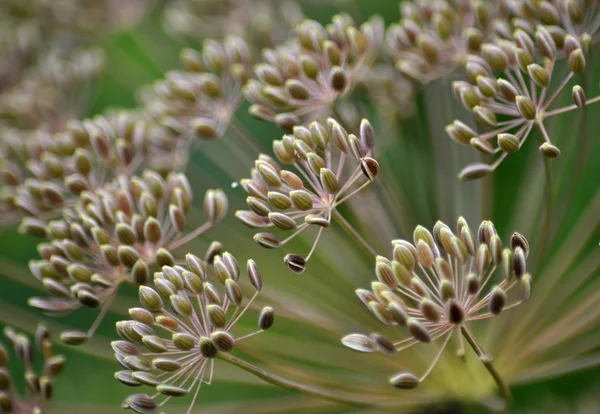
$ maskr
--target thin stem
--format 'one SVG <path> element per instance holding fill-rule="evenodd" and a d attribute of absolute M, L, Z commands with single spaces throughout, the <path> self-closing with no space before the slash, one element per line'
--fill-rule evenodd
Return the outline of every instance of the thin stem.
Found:
<path fill-rule="evenodd" d="M 544 112 L 544 118 L 545 118 L 563 113 L 573 110 L 578 109 L 577 105 L 573 104 L 568 106 L 560 108 L 550 111 Z M 586 106 L 597 102 L 600 101 L 600 96 L 598 96 L 593 98 L 586 101 L 585 104 Z"/>
<path fill-rule="evenodd" d="M 226 353 L 219 353 L 218 358 L 230 363 L 260 378 L 269 383 L 279 387 L 293 391 L 302 393 L 321 398 L 341 404 L 357 406 L 367 406 L 372 404 L 365 402 L 363 398 L 345 394 L 341 394 L 337 395 L 330 393 L 326 390 L 312 387 L 289 380 L 270 373 L 248 362 Z"/>
<path fill-rule="evenodd" d="M 96 318 L 93 324 L 89 329 L 87 333 L 87 337 L 92 337 L 109 309 L 112 303 L 116 296 L 116 288 L 111 294 L 111 296 L 105 301 L 100 312 Z"/>
<path fill-rule="evenodd" d="M 332 213 L 333 213 L 333 217 L 336 221 L 355 241 L 358 244 L 365 249 L 368 253 L 374 257 L 378 256 L 376 252 L 362 237 L 342 215 L 338 211 L 334 209 Z"/>
<path fill-rule="evenodd" d="M 513 402 L 512 396 L 508 385 L 504 380 L 494 365 L 492 358 L 485 354 L 483 350 L 476 340 L 465 326 L 461 325 L 461 332 L 464 337 L 477 355 L 496 383 L 502 394 L 502 396 L 505 402 L 504 411 L 507 412 L 511 409 Z"/>
<path fill-rule="evenodd" d="M 573 72 L 570 72 L 568 76 L 564 79 L 560 86 L 556 89 L 552 96 L 545 102 L 539 102 L 543 104 L 541 111 L 545 111 L 555 100 L 562 91 L 573 77 Z"/>
<path fill-rule="evenodd" d="M 454 330 L 450 330 L 449 334 L 448 334 L 446 339 L 438 352 L 438 353 L 434 359 L 425 373 L 421 376 L 420 381 L 423 382 L 433 369 L 434 367 L 437 363 L 448 343 L 452 335 L 453 331 Z"/>
<path fill-rule="evenodd" d="M 168 251 L 172 251 L 184 245 L 197 237 L 202 234 L 215 223 L 208 221 L 200 226 L 190 233 L 184 237 L 180 239 L 175 241 L 168 246 Z"/>

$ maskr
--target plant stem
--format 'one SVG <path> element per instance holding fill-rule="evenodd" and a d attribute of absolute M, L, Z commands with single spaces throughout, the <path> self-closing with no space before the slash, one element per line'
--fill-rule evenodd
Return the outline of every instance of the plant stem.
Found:
<path fill-rule="evenodd" d="M 219 353 L 218 358 L 228 362 L 256 376 L 273 385 L 289 390 L 306 394 L 346 405 L 361 406 L 367 406 L 372 404 L 367 403 L 361 398 L 345 394 L 334 395 L 325 390 L 316 388 L 301 384 L 295 382 L 270 373 L 258 367 L 253 364 L 226 353 Z"/>
<path fill-rule="evenodd" d="M 355 242 L 361 246 L 368 253 L 374 257 L 376 257 L 377 253 L 352 226 L 336 209 L 332 210 L 334 220 L 353 238 Z"/>
<path fill-rule="evenodd" d="M 513 401 L 511 393 L 507 383 L 504 380 L 494 365 L 492 358 L 487 355 L 483 350 L 476 340 L 464 325 L 461 328 L 461 333 L 478 356 L 496 383 L 502 394 L 505 404 L 503 411 L 508 412 L 513 405 Z"/>

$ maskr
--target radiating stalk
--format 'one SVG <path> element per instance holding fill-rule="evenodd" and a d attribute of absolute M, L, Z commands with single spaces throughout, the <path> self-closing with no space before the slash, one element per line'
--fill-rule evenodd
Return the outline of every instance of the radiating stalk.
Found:
<path fill-rule="evenodd" d="M 367 406 L 372 405 L 364 401 L 364 396 L 355 396 L 341 393 L 337 394 L 333 394 L 325 390 L 312 387 L 289 380 L 270 373 L 248 362 L 227 353 L 219 353 L 217 357 L 247 371 L 269 383 L 279 387 L 293 391 L 302 393 L 321 398 L 346 405 L 359 406 Z"/>
<path fill-rule="evenodd" d="M 464 337 L 477 355 L 492 377 L 500 390 L 505 403 L 503 410 L 504 412 L 508 412 L 511 408 L 513 404 L 513 399 L 509 387 L 496 368 L 493 363 L 493 359 L 485 353 L 476 340 L 464 325 L 461 328 L 461 332 Z"/>

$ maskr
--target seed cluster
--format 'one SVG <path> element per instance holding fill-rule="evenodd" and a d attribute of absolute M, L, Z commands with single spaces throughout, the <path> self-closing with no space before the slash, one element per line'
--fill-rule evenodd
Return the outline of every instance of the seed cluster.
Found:
<path fill-rule="evenodd" d="M 157 395 L 135 394 L 125 399 L 123 406 L 141 414 L 152 413 L 173 397 L 181 397 L 193 392 L 194 397 L 187 413 L 191 411 L 202 384 L 212 382 L 215 358 L 224 353 L 230 353 L 238 343 L 271 327 L 274 321 L 274 313 L 271 307 L 264 307 L 258 317 L 258 331 L 236 338 L 232 330 L 241 317 L 246 313 L 262 288 L 262 279 L 254 261 L 249 260 L 247 264 L 247 275 L 254 291 L 252 297 L 244 304 L 244 293 L 239 279 L 240 271 L 238 263 L 234 256 L 226 251 L 202 260 L 191 254 L 186 255 L 186 266 L 163 266 L 161 271 L 154 274 L 154 288 L 142 285 L 139 290 L 139 299 L 142 307 L 129 309 L 132 320 L 117 322 L 117 331 L 122 339 L 111 343 L 117 360 L 124 369 L 115 374 L 116 379 L 128 386 L 149 386 L 156 389 Z M 154 400 L 164 397 L 160 404 Z M 217 283 L 209 281 L 214 278 Z"/>
<path fill-rule="evenodd" d="M 40 218 L 44 214 L 52 218 L 63 206 L 71 206 L 84 191 L 93 193 L 115 179 L 119 174 L 130 175 L 137 169 L 148 154 L 147 124 L 129 113 L 121 113 L 111 117 L 99 116 L 85 121 L 71 121 L 66 132 L 51 134 L 41 132 L 28 141 L 20 141 L 20 134 L 4 137 L 7 158 L 4 163 L 2 171 L 5 185 L 3 187 L 3 201 L 6 209 L 14 214 Z M 23 231 L 28 231 L 27 225 L 23 225 Z"/>
<path fill-rule="evenodd" d="M 505 248 L 492 223 L 484 220 L 475 236 L 462 216 L 457 223 L 456 236 L 447 225 L 438 221 L 431 232 L 420 225 L 414 230 L 413 243 L 405 240 L 393 240 L 393 258 L 377 257 L 375 271 L 378 280 L 372 283 L 372 290 L 359 289 L 355 292 L 361 301 L 383 325 L 397 325 L 406 328 L 409 338 L 394 342 L 383 335 L 376 333 L 369 336 L 361 334 L 350 334 L 342 339 L 343 345 L 360 352 L 374 352 L 378 350 L 390 354 L 406 349 L 418 343 L 430 343 L 442 337 L 446 338 L 441 354 L 451 335 L 461 327 L 475 321 L 491 318 L 526 301 L 530 297 L 532 278 L 526 271 L 526 260 L 529 253 L 529 245 L 525 238 L 517 232 L 512 235 L 509 246 Z M 409 372 L 392 378 L 393 385 L 399 388 L 414 388 L 427 376 L 419 379 Z M 503 279 L 489 288 L 497 269 L 501 269 Z"/>
<path fill-rule="evenodd" d="M 351 92 L 364 72 L 368 69 L 382 43 L 383 27 L 381 20 L 374 18 L 357 28 L 351 18 L 346 15 L 336 15 L 326 27 L 313 20 L 305 20 L 296 27 L 296 36 L 279 47 L 263 50 L 263 62 L 254 67 L 255 77 L 248 81 L 244 87 L 244 95 L 253 105 L 250 110 L 251 114 L 267 122 L 273 122 L 286 131 L 291 131 L 294 126 L 318 120 L 332 109 L 336 101 Z"/>
<path fill-rule="evenodd" d="M 16 164 L 24 170 L 29 160 L 41 156 L 53 133 L 63 131 L 69 118 L 81 116 L 82 101 L 80 92 L 102 73 L 104 62 L 103 52 L 94 45 L 113 29 L 138 15 L 141 3 L 134 0 L 126 7 L 114 7 L 113 1 L 55 1 L 35 0 L 24 2 L 17 0 L 6 0 L 0 12 L 0 155 L 0 171 L 11 170 L 8 177 L 0 179 L 0 210 L 2 222 L 12 222 L 20 216 L 13 209 L 12 173 Z"/>
<path fill-rule="evenodd" d="M 4 334 L 6 341 L 13 349 L 19 361 L 24 367 L 24 379 L 26 394 L 21 396 L 18 390 L 19 384 L 15 381 L 8 368 L 9 356 L 7 349 L 0 340 L 0 413 L 7 414 L 47 413 L 46 404 L 52 397 L 55 379 L 61 372 L 65 364 L 65 358 L 60 355 L 52 355 L 52 343 L 49 332 L 43 325 L 38 325 L 35 337 L 35 346 L 42 355 L 43 359 L 43 367 L 40 373 L 36 373 L 34 365 L 35 354 L 34 347 L 27 336 L 9 327 L 4 328 Z"/>
<path fill-rule="evenodd" d="M 193 49 L 184 49 L 181 54 L 181 60 L 184 70 L 168 72 L 164 80 L 156 82 L 142 94 L 142 101 L 149 116 L 167 129 L 170 133 L 162 136 L 158 144 L 164 147 L 183 145 L 186 152 L 189 145 L 189 137 L 197 137 L 203 139 L 215 139 L 223 136 L 233 115 L 241 103 L 241 90 L 248 74 L 252 57 L 247 44 L 241 37 L 229 36 L 222 42 L 206 39 L 201 53 Z"/>
<path fill-rule="evenodd" d="M 458 119 L 446 128 L 448 135 L 458 143 L 469 145 L 485 155 L 499 155 L 492 164 L 478 163 L 470 165 L 463 169 L 459 176 L 463 181 L 480 178 L 495 170 L 508 155 L 519 150 L 535 127 L 541 132 L 542 140 L 539 150 L 544 157 L 554 158 L 560 155 L 560 149 L 553 144 L 544 124 L 546 119 L 584 106 L 597 101 L 596 97 L 587 101 L 584 89 L 577 84 L 570 87 L 573 105 L 552 109 L 553 104 L 558 101 L 570 82 L 585 70 L 591 39 L 589 33 L 580 34 L 580 27 L 569 23 L 569 18 L 564 19 L 569 31 L 557 25 L 561 20 L 551 11 L 549 2 L 540 2 L 547 6 L 542 7 L 544 20 L 548 25 L 535 25 L 532 21 L 520 20 L 513 31 L 491 42 L 482 44 L 478 55 L 469 55 L 466 60 L 466 81 L 458 81 L 453 84 L 454 95 L 487 131 L 481 134 Z M 562 56 L 566 57 L 569 71 L 557 84 L 552 82 L 552 76 L 556 73 L 557 61 Z"/>
<path fill-rule="evenodd" d="M 180 173 L 172 173 L 165 179 L 155 172 L 147 170 L 141 177 L 119 176 L 115 181 L 94 192 L 83 191 L 76 206 L 64 210 L 62 219 L 52 220 L 47 224 L 36 219 L 25 220 L 23 225 L 47 237 L 49 241 L 39 245 L 38 249 L 43 259 L 30 262 L 30 269 L 52 297 L 47 299 L 34 297 L 30 299 L 29 304 L 51 315 L 67 313 L 83 305 L 91 308 L 108 307 L 121 283 L 148 284 L 151 268 L 175 264 L 173 251 L 200 234 L 222 218 L 227 209 L 227 200 L 221 190 L 209 190 L 205 197 L 206 223 L 187 235 L 185 231 L 186 217 L 193 197 L 186 176 Z M 63 332 L 61 339 L 70 344 L 77 345 L 86 341 L 92 335 L 101 315 L 89 332 L 71 331 Z"/>
<path fill-rule="evenodd" d="M 400 7 L 401 19 L 399 23 L 391 25 L 386 34 L 387 46 L 396 63 L 396 68 L 406 77 L 417 83 L 426 83 L 448 75 L 463 65 L 469 54 L 479 54 L 483 42 L 490 38 L 501 37 L 511 29 L 507 17 L 508 12 L 501 2 L 434 1 L 421 0 L 413 2 L 402 2 Z"/>
<path fill-rule="evenodd" d="M 236 211 L 236 217 L 250 228 L 264 228 L 275 227 L 293 234 L 281 241 L 274 234 L 262 232 L 255 234 L 254 240 L 263 247 L 271 249 L 283 246 L 306 229 L 316 225 L 319 229 L 311 250 L 305 258 L 296 254 L 287 254 L 284 259 L 285 264 L 294 272 L 301 273 L 305 270 L 306 264 L 316 247 L 323 230 L 330 225 L 332 214 L 337 207 L 370 183 L 377 175 L 379 168 L 377 161 L 370 157 L 375 143 L 375 133 L 367 119 L 362 119 L 359 137 L 348 133 L 335 119 L 329 118 L 326 125 L 314 122 L 307 127 L 294 126 L 291 134 L 284 135 L 282 139 L 273 141 L 273 150 L 280 163 L 293 167 L 296 172 L 281 168 L 277 162 L 265 154 L 260 155 L 251 171 L 251 178 L 241 180 L 240 184 L 249 195 L 246 200 L 250 210 Z M 349 171 L 345 168 L 347 159 L 355 164 L 355 168 Z M 361 177 L 366 179 L 361 185 L 357 184 Z"/>
<path fill-rule="evenodd" d="M 199 38 L 213 37 L 234 34 L 242 37 L 254 46 L 263 47 L 271 46 L 286 37 L 289 31 L 302 21 L 304 16 L 299 5 L 295 1 L 264 0 L 177 0 L 167 3 L 164 15 L 164 24 L 165 30 L 179 36 L 187 37 L 195 40 Z M 252 13 L 247 12 L 252 9 Z"/>

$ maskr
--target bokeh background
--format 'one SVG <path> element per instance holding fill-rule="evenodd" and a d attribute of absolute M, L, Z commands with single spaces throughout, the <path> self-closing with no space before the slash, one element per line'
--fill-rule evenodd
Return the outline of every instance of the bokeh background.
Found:
<path fill-rule="evenodd" d="M 103 75 L 91 87 L 85 115 L 91 116 L 112 108 L 131 108 L 138 105 L 136 95 L 140 87 L 162 77 L 167 70 L 178 68 L 181 47 L 200 48 L 202 39 L 175 37 L 166 32 L 163 25 L 163 3 L 153 1 L 138 21 L 107 37 L 102 46 L 106 54 L 106 66 Z M 88 414 L 120 412 L 119 403 L 131 392 L 112 377 L 117 369 L 109 343 L 115 336 L 114 325 L 134 303 L 137 295 L 135 289 L 126 287 L 90 343 L 80 348 L 57 346 L 57 350 L 68 357 L 66 372 L 60 377 L 55 396 L 55 413 L 69 413 L 84 412 Z M 26 305 L 28 297 L 42 294 L 39 283 L 28 273 L 27 262 L 37 256 L 35 239 L 19 235 L 16 228 L 3 228 L 0 235 L 0 327 L 9 324 L 31 333 L 42 316 Z M 542 381 L 513 387 L 518 409 L 514 412 L 531 413 L 549 412 L 600 413 L 600 368 L 593 367 Z M 218 412 L 245 413 L 255 409 L 272 407 L 270 412 L 300 412 L 307 413 L 332 412 L 347 413 L 352 411 L 346 407 L 328 411 L 323 408 L 294 410 L 293 400 L 302 396 L 258 382 L 233 383 L 219 379 L 201 393 L 200 402 L 194 412 Z M 527 161 L 525 151 L 508 158 L 495 177 L 493 215 L 496 228 L 502 228 L 510 222 L 518 200 L 513 189 L 523 179 L 521 165 Z M 381 15 L 388 24 L 399 19 L 398 2 L 393 0 L 353 0 L 334 4 L 304 3 L 302 7 L 306 16 L 326 23 L 335 12 L 346 11 L 360 21 L 375 13 Z M 222 168 L 221 162 L 227 162 L 227 148 L 216 143 L 209 156 L 202 152 L 196 152 L 192 161 L 193 186 L 198 189 L 220 186 L 229 187 L 234 178 L 231 173 L 236 168 Z M 564 186 L 575 186 L 568 202 L 569 210 L 565 216 L 563 232 L 568 232 L 568 226 L 577 219 L 578 205 L 584 205 L 597 193 L 600 176 L 600 146 L 596 138 L 590 152 L 591 166 L 577 183 L 560 182 Z M 427 104 L 427 96 L 437 92 L 431 87 L 418 92 L 416 113 L 404 123 L 402 136 L 397 137 L 399 145 L 403 145 L 407 152 L 415 151 L 416 157 L 425 157 L 418 139 L 430 129 L 431 108 Z M 244 106 L 235 117 L 264 144 L 282 135 L 275 127 L 252 119 Z M 83 309 L 67 317 L 47 321 L 48 327 L 59 329 L 67 327 L 85 329 L 94 317 L 94 312 Z M 554 131 L 561 131 L 567 140 L 575 128 L 587 128 L 597 138 L 600 116 L 586 118 L 584 125 L 568 123 L 554 126 Z M 450 403 L 436 408 L 426 408 L 422 412 L 475 413 L 486 411 L 475 406 L 465 407 L 458 404 Z M 407 186 L 418 186 L 425 177 L 407 176 Z M 280 278 L 295 278 L 281 267 L 273 270 Z M 228 235 L 219 233 L 207 237 L 236 240 Z M 239 176 L 245 175 L 252 159 L 248 159 Z M 274 402 L 289 401 L 289 406 L 283 409 Z M 289 335 L 310 335 L 309 329 L 306 333 L 285 332 Z M 203 408 L 205 404 L 216 403 L 219 408 Z M 589 224 L 596 227 L 595 236 L 600 234 L 597 221 Z M 597 260 L 594 278 L 600 278 Z M 365 284 L 372 278 L 372 274 L 364 274 Z M 448 114 L 448 122 L 436 122 L 438 129 L 450 121 Z M 246 401 L 249 405 L 237 406 L 236 401 Z M 165 412 L 180 412 L 172 407 Z M 598 78 L 589 81 L 598 86 Z M 237 225 L 230 220 L 230 229 Z M 311 283 L 295 281 L 289 283 Z"/>

